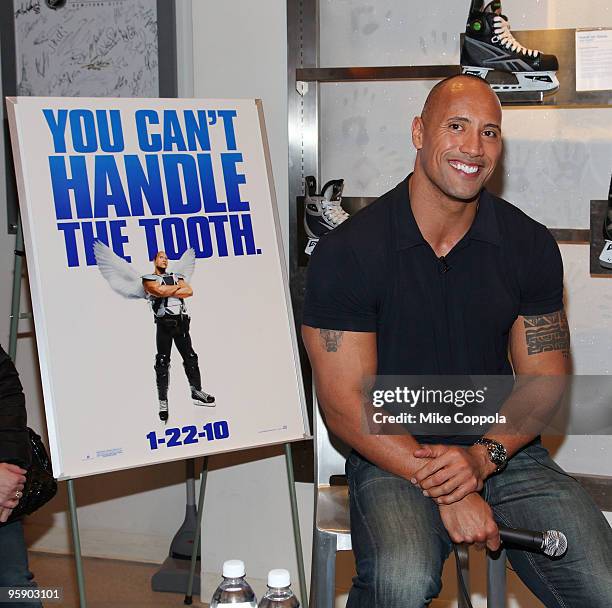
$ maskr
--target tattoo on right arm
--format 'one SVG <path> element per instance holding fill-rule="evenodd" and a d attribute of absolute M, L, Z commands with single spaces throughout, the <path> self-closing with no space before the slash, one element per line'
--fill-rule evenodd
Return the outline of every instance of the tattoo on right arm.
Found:
<path fill-rule="evenodd" d="M 344 332 L 335 330 L 319 329 L 320 335 L 323 342 L 324 347 L 327 352 L 337 352 L 340 348 L 340 347 Z"/>
<path fill-rule="evenodd" d="M 534 355 L 549 351 L 562 351 L 563 357 L 569 358 L 570 337 L 567 320 L 564 310 L 561 310 L 554 313 L 524 317 L 524 324 L 528 355 Z"/>

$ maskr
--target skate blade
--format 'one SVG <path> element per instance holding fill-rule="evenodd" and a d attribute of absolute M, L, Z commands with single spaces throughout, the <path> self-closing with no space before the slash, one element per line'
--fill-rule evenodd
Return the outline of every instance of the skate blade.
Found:
<path fill-rule="evenodd" d="M 534 93 L 541 93 L 544 95 L 550 95 L 558 91 L 560 84 L 555 72 L 506 72 L 489 68 L 477 66 L 462 66 L 462 73 L 480 77 L 488 83 L 494 92 L 499 93 L 523 93 L 527 96 Z"/>
<path fill-rule="evenodd" d="M 216 402 L 208 403 L 204 403 L 200 401 L 194 400 L 192 400 L 193 404 L 197 406 L 204 407 L 211 407 L 211 408 L 216 406 Z"/>

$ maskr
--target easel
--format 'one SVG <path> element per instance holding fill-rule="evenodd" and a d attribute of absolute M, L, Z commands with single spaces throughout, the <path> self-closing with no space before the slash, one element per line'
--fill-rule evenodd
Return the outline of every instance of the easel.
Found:
<path fill-rule="evenodd" d="M 15 249 L 9 343 L 9 356 L 15 362 L 19 319 L 31 318 L 31 313 L 20 313 L 21 284 L 23 260 L 25 253 L 23 246 L 23 234 L 20 218 L 18 214 Z M 308 607 L 308 600 L 296 496 L 291 445 L 287 442 L 284 446 L 287 474 L 287 478 L 291 507 L 293 531 L 296 553 L 301 598 L 304 608 Z M 83 567 L 78 521 L 76 498 L 73 479 L 67 479 L 67 483 L 71 529 L 74 552 L 80 608 L 87 608 Z M 200 542 L 200 536 L 208 466 L 208 457 L 205 455 L 200 476 L 200 487 L 197 511 L 197 519 L 191 557 L 188 581 L 184 603 L 190 605 L 193 600 L 193 588 Z M 188 495 L 195 495 L 195 482 L 189 475 L 186 481 Z M 193 468 L 193 462 L 187 466 Z"/>

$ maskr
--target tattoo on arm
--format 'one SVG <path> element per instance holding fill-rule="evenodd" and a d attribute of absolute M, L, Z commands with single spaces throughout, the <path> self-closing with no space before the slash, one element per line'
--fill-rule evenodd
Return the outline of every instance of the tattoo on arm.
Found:
<path fill-rule="evenodd" d="M 343 336 L 343 331 L 320 329 L 320 336 L 323 342 L 324 347 L 327 352 L 336 352 L 339 350 Z"/>
<path fill-rule="evenodd" d="M 562 351 L 563 357 L 568 359 L 570 339 L 568 326 L 566 316 L 564 310 L 559 311 L 551 314 L 524 317 L 524 324 L 526 336 L 528 355 L 534 355 L 549 351 Z"/>

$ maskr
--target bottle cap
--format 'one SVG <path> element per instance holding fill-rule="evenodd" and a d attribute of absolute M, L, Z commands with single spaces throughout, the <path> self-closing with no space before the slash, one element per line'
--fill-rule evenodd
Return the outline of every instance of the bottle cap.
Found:
<path fill-rule="evenodd" d="M 268 578 L 268 587 L 275 588 L 282 588 L 290 586 L 290 574 L 288 570 L 284 569 L 274 569 L 269 571 Z"/>
<path fill-rule="evenodd" d="M 241 560 L 228 560 L 223 563 L 223 568 L 222 573 L 224 578 L 239 578 L 245 576 L 245 563 Z"/>

